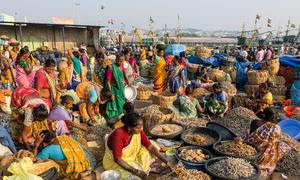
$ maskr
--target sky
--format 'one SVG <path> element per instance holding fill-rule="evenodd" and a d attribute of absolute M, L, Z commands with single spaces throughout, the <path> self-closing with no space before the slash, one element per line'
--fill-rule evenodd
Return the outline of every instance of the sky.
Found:
<path fill-rule="evenodd" d="M 0 12 L 16 16 L 16 21 L 24 21 L 25 15 L 29 22 L 42 22 L 51 23 L 51 16 L 74 18 L 76 24 L 104 25 L 113 28 L 121 28 L 121 23 L 125 23 L 125 30 L 132 29 L 133 26 L 141 28 L 148 29 L 149 20 L 151 15 L 154 21 L 154 28 L 159 29 L 164 28 L 166 23 L 168 28 L 174 28 L 178 27 L 185 28 L 194 28 L 206 30 L 241 30 L 244 23 L 247 29 L 253 29 L 256 14 L 262 15 L 261 19 L 258 23 L 258 27 L 266 29 L 267 18 L 272 18 L 272 29 L 276 30 L 280 27 L 285 31 L 288 20 L 300 27 L 300 15 L 299 10 L 300 4 L 300 0 L 25 0 L 0 0 Z M 109 19 L 115 19 L 116 25 L 108 25 Z M 105 8 L 101 11 L 101 5 Z"/>

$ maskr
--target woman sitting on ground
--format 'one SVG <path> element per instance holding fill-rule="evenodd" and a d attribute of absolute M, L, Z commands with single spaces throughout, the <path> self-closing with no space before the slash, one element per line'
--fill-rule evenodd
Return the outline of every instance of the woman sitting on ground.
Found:
<path fill-rule="evenodd" d="M 64 121 L 69 128 L 72 127 L 73 127 L 86 131 L 86 125 L 81 124 L 77 124 L 74 120 L 72 113 L 72 109 L 74 101 L 72 97 L 68 95 L 64 95 L 66 96 L 61 97 L 61 104 L 56 105 L 56 106 L 52 109 L 48 118 L 48 120 L 59 120 Z"/>
<path fill-rule="evenodd" d="M 46 112 L 45 109 L 44 105 L 40 105 L 40 106 L 34 109 L 33 110 L 33 116 L 34 120 L 31 125 L 32 126 L 25 126 L 23 130 L 22 135 L 21 143 L 25 143 L 24 144 L 28 150 L 29 149 L 28 147 L 33 145 L 34 143 L 37 139 L 39 134 L 44 130 L 48 130 L 52 132 L 57 135 L 61 135 L 70 134 L 70 133 L 65 122 L 66 121 L 56 121 L 58 120 L 51 121 L 47 119 L 47 118 L 49 114 L 47 110 Z"/>
<path fill-rule="evenodd" d="M 53 133 L 47 130 L 43 130 L 39 135 L 34 147 L 33 152 L 36 157 L 40 159 L 50 159 L 55 161 L 62 167 L 63 171 L 63 175 L 71 179 L 80 179 L 82 173 L 92 170 L 94 167 L 94 162 L 93 158 L 85 148 L 78 142 L 72 138 L 68 136 L 64 135 L 60 136 L 57 136 Z M 38 149 L 43 143 L 43 148 L 39 154 Z"/>
<path fill-rule="evenodd" d="M 193 89 L 191 85 L 188 85 L 185 90 L 185 95 L 180 95 L 178 99 L 179 99 L 179 105 L 180 103 L 179 111 L 180 109 L 180 114 L 188 118 L 194 118 L 198 117 L 198 113 L 200 113 L 203 111 L 201 105 L 200 107 L 199 101 L 195 98 L 193 96 Z"/>
<path fill-rule="evenodd" d="M 207 110 L 212 114 L 220 116 L 223 116 L 226 112 L 228 109 L 228 96 L 226 92 L 222 90 L 221 85 L 220 83 L 217 83 L 213 85 L 213 91 L 212 95 L 211 95 L 209 100 L 204 103 L 206 110 Z"/>
<path fill-rule="evenodd" d="M 157 157 L 162 161 L 170 166 L 170 165 L 163 155 L 161 155 L 156 147 L 152 144 L 143 131 L 143 121 L 137 113 L 129 113 L 122 117 L 123 127 L 116 129 L 107 137 L 106 142 L 107 146 L 103 160 L 103 166 L 105 170 L 118 170 L 121 174 L 121 179 L 126 179 L 130 177 L 136 177 L 145 178 L 149 173 L 151 169 L 150 166 L 155 160 L 151 154 Z"/>
<path fill-rule="evenodd" d="M 281 127 L 274 122 L 277 118 L 277 114 L 275 110 L 269 107 L 263 110 L 264 120 L 259 121 L 255 121 L 251 123 L 251 131 L 250 129 L 251 134 L 246 136 L 245 141 L 247 144 L 251 145 L 257 149 L 261 153 L 262 153 L 258 161 L 258 164 L 262 172 L 262 175 L 265 176 L 271 175 L 276 166 L 277 162 L 290 151 L 290 146 L 281 140 Z"/>
<path fill-rule="evenodd" d="M 248 100 L 246 103 L 250 109 L 251 109 L 257 114 L 264 111 L 264 109 L 273 105 L 273 97 L 272 93 L 268 90 L 268 85 L 265 83 L 264 83 L 260 85 L 259 88 L 258 92 L 254 95 L 254 99 Z"/>

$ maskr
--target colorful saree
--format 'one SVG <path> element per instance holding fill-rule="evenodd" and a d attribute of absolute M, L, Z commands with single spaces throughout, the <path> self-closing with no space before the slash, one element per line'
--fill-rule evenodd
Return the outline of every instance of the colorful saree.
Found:
<path fill-rule="evenodd" d="M 268 122 L 263 125 L 256 130 L 245 138 L 245 142 L 253 146 L 261 152 L 262 154 L 258 161 L 258 166 L 259 164 L 263 176 L 267 176 L 271 174 L 275 168 L 278 161 L 290 151 L 290 146 L 284 142 L 280 140 L 281 134 L 281 127 L 273 123 Z"/>
<path fill-rule="evenodd" d="M 49 94 L 49 96 L 48 98 L 44 97 L 43 98 L 47 103 L 50 109 L 52 108 L 52 106 L 56 99 L 56 84 L 55 75 L 51 75 L 47 73 L 47 72 L 42 69 L 38 71 L 35 76 L 35 85 L 41 87 L 43 89 L 47 89 Z"/>
<path fill-rule="evenodd" d="M 185 67 L 181 65 L 178 65 L 178 66 L 171 68 L 169 72 L 169 82 L 170 92 L 173 93 L 177 93 L 178 91 L 182 92 L 183 90 L 184 83 L 184 79 L 181 78 L 185 76 Z"/>
<path fill-rule="evenodd" d="M 112 101 L 107 102 L 106 107 L 106 119 L 111 119 L 120 116 L 123 112 L 123 105 L 125 104 L 125 100 L 124 89 L 122 85 L 123 73 L 117 66 L 113 64 L 110 67 L 112 70 L 115 83 L 111 83 L 111 91 L 114 97 L 114 100 Z"/>
<path fill-rule="evenodd" d="M 57 163 L 62 165 L 63 170 L 64 168 L 64 175 L 69 178 L 73 179 L 77 179 L 80 178 L 81 173 L 92 169 L 90 160 L 86 154 L 86 153 L 81 145 L 71 138 L 65 135 L 61 135 L 63 136 L 57 136 L 58 143 L 59 143 L 66 158 L 66 160 Z"/>
<path fill-rule="evenodd" d="M 29 74 L 26 73 L 23 68 L 18 65 L 16 67 L 16 82 L 18 86 L 18 87 L 31 88 L 33 87 L 34 82 L 35 72 L 32 72 Z"/>
<path fill-rule="evenodd" d="M 163 92 L 166 88 L 166 79 L 167 75 L 166 70 L 166 64 L 167 66 L 165 59 L 162 57 L 158 57 L 157 55 L 156 60 L 157 64 L 155 65 L 154 72 L 154 91 L 159 92 Z"/>

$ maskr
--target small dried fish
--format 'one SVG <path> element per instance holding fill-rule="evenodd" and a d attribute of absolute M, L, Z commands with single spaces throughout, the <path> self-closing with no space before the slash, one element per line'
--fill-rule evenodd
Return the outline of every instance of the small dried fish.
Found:
<path fill-rule="evenodd" d="M 215 142 L 215 138 L 214 138 L 209 135 L 203 134 L 197 133 L 199 134 L 195 134 L 191 132 L 190 132 L 188 133 L 187 133 L 185 137 L 188 142 L 192 144 L 202 145 L 206 145 L 213 144 Z"/>
<path fill-rule="evenodd" d="M 249 145 L 243 143 L 242 139 L 240 138 L 234 141 L 223 142 L 215 147 L 217 148 L 215 149 L 219 150 L 219 151 L 229 155 L 236 155 L 241 157 L 252 156 L 257 154 L 257 152 L 255 148 Z"/>
<path fill-rule="evenodd" d="M 228 159 L 223 159 L 214 163 L 209 166 L 208 165 L 208 169 L 216 174 L 221 177 L 227 177 L 232 179 L 236 179 L 245 178 L 249 177 L 255 173 L 256 173 L 256 171 L 252 165 L 250 163 L 243 159 L 239 158 L 226 158 Z"/>

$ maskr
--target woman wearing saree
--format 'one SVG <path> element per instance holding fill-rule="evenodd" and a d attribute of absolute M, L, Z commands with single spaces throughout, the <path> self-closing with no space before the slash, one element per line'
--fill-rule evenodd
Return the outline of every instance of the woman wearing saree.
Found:
<path fill-rule="evenodd" d="M 179 101 L 179 110 L 181 115 L 186 117 L 189 118 L 197 118 L 199 113 L 203 112 L 201 105 L 200 107 L 199 101 L 195 98 L 193 96 L 193 89 L 191 85 L 188 85 L 185 90 L 185 95 L 179 95 L 178 99 Z"/>
<path fill-rule="evenodd" d="M 113 63 L 109 60 L 105 59 L 106 58 L 104 53 L 102 52 L 100 52 L 95 55 L 96 63 L 95 68 L 94 66 L 93 81 L 99 84 L 103 87 L 107 86 L 106 85 L 105 79 L 107 68 L 108 66 L 112 64 Z"/>
<path fill-rule="evenodd" d="M 174 66 L 170 69 L 168 78 L 169 80 L 169 85 L 171 94 L 172 93 L 182 93 L 184 92 L 185 82 L 185 67 L 182 65 L 180 64 L 182 63 L 180 58 L 178 57 L 180 56 L 175 56 L 173 60 L 173 62 Z"/>
<path fill-rule="evenodd" d="M 47 59 L 45 63 L 44 68 L 39 70 L 37 72 L 35 76 L 35 80 L 34 84 L 35 90 L 36 88 L 43 99 L 48 105 L 49 109 L 51 109 L 53 104 L 54 102 L 55 104 L 57 90 L 56 83 L 55 67 L 56 67 L 55 61 L 51 59 Z"/>
<path fill-rule="evenodd" d="M 40 133 L 34 147 L 33 152 L 36 157 L 43 160 L 48 159 L 54 160 L 56 163 L 60 165 L 63 171 L 63 175 L 68 178 L 73 179 L 79 179 L 83 177 L 82 173 L 90 171 L 95 167 L 95 163 L 91 154 L 77 141 L 70 137 L 65 135 L 57 136 L 53 133 L 49 131 L 45 130 Z M 43 144 L 43 149 L 38 154 L 38 149 L 41 144 Z"/>
<path fill-rule="evenodd" d="M 278 161 L 284 156 L 291 150 L 290 146 L 281 140 L 281 129 L 279 125 L 275 124 L 275 120 L 277 119 L 277 112 L 273 109 L 268 107 L 263 111 L 266 117 L 264 123 L 256 129 L 252 129 L 254 130 L 251 134 L 246 136 L 245 141 L 247 144 L 251 145 L 257 149 L 261 153 L 262 153 L 258 160 L 258 164 L 261 170 L 263 176 L 267 176 L 271 175 L 275 168 Z"/>
<path fill-rule="evenodd" d="M 112 96 L 112 101 L 107 102 L 106 107 L 106 116 L 107 120 L 118 117 L 123 113 L 123 106 L 125 103 L 125 98 L 123 84 L 123 78 L 124 76 L 126 80 L 127 79 L 125 75 L 124 68 L 123 64 L 125 60 L 125 58 L 124 54 L 118 54 L 116 57 L 116 64 L 113 64 L 108 67 L 106 75 L 107 89 L 111 92 Z"/>
<path fill-rule="evenodd" d="M 164 58 L 164 52 L 163 50 L 159 50 L 159 56 L 156 56 L 155 59 L 156 64 L 154 70 L 154 91 L 157 92 L 163 92 L 166 88 L 166 80 L 167 76 L 166 69 L 166 62 Z"/>
<path fill-rule="evenodd" d="M 1 76 L 1 88 L 4 89 L 13 90 L 15 85 L 14 78 L 11 67 L 11 63 L 9 59 L 3 56 L 1 56 L 0 66 Z"/>
<path fill-rule="evenodd" d="M 52 109 L 48 118 L 48 120 L 53 120 L 64 121 L 68 127 L 69 128 L 70 128 L 74 127 L 79 129 L 85 131 L 87 130 L 85 125 L 75 123 L 74 121 L 73 123 L 73 117 L 71 109 L 73 105 L 74 101 L 72 97 L 68 95 L 66 95 L 61 98 L 61 103 L 57 105 Z"/>
<path fill-rule="evenodd" d="M 32 66 L 28 61 L 25 55 L 27 52 L 26 50 L 22 48 L 20 51 L 19 55 L 16 58 L 15 66 L 16 72 L 16 82 L 18 87 L 31 88 L 33 87 L 35 74 L 35 73 L 37 73 L 32 70 Z"/>
<path fill-rule="evenodd" d="M 121 179 L 133 178 L 136 179 L 144 178 L 150 173 L 151 169 L 151 164 L 155 161 L 155 157 L 156 157 L 169 166 L 171 166 L 165 158 L 165 157 L 160 154 L 159 151 L 146 136 L 142 129 L 143 125 L 143 121 L 137 113 L 130 113 L 123 116 L 122 119 L 124 126 L 116 129 L 109 135 L 106 138 L 106 147 L 104 156 L 103 161 L 103 166 L 105 170 L 115 170 L 119 171 L 121 175 Z"/>

